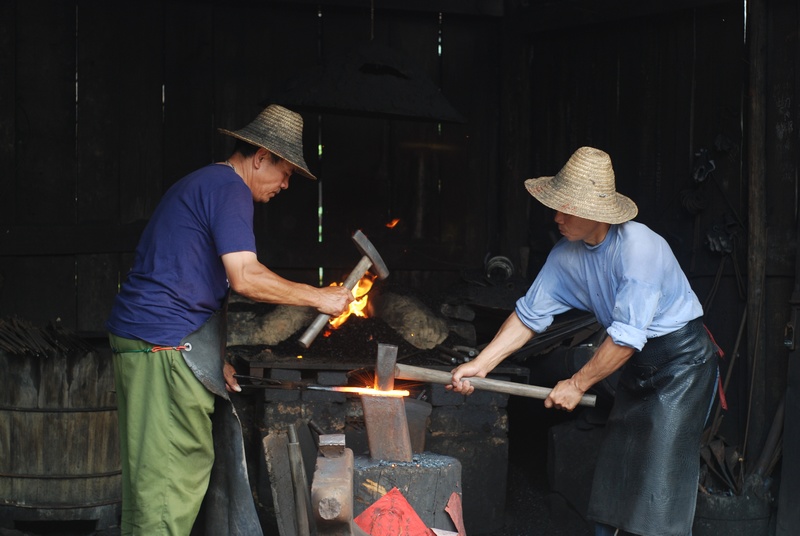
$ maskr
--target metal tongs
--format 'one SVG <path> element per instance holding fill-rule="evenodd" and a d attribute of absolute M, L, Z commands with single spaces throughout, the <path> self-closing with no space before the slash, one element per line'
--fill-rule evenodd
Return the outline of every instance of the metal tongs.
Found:
<path fill-rule="evenodd" d="M 246 388 L 278 389 L 295 390 L 308 390 L 331 391 L 338 391 L 336 387 L 316 385 L 308 382 L 284 380 L 245 375 L 234 374 L 234 378 L 238 380 L 247 380 L 252 383 L 246 384 L 240 384 L 241 387 Z"/>

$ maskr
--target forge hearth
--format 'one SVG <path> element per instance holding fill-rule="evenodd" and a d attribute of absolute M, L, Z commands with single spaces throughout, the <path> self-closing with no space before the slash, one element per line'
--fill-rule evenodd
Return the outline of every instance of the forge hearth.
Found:
<path fill-rule="evenodd" d="M 464 520 L 469 533 L 475 535 L 492 532 L 502 527 L 506 492 L 508 453 L 508 419 L 506 410 L 508 395 L 486 392 L 477 392 L 468 397 L 445 390 L 444 386 L 397 380 L 394 389 L 407 389 L 410 393 L 405 405 L 420 403 L 430 406 L 430 414 L 425 416 L 422 432 L 424 451 L 414 456 L 442 456 L 457 460 L 460 465 Z M 372 386 L 379 343 L 398 346 L 397 362 L 449 371 L 454 367 L 439 349 L 420 349 L 409 343 L 382 319 L 353 317 L 338 329 L 319 336 L 308 349 L 302 349 L 296 340 L 302 329 L 277 345 L 249 345 L 229 346 L 228 353 L 240 373 L 274 379 L 331 386 Z M 283 430 L 289 425 L 310 427 L 321 434 L 345 434 L 347 445 L 359 459 L 371 460 L 361 399 L 358 395 L 328 391 L 246 388 L 244 392 L 257 399 L 253 416 L 253 443 L 259 444 L 266 435 Z M 492 377 L 527 382 L 527 368 L 512 366 L 498 368 Z M 450 347 L 466 342 L 456 334 L 451 333 L 441 346 Z M 257 491 L 262 504 L 270 504 L 271 489 L 263 487 Z M 358 503 L 360 510 L 370 505 Z M 381 461 L 375 464 L 379 471 Z"/>
<path fill-rule="evenodd" d="M 404 347 L 402 356 L 420 350 L 430 350 L 438 347 L 448 339 L 457 338 L 460 345 L 474 347 L 476 343 L 475 331 L 470 323 L 442 314 L 443 306 L 429 306 L 416 296 L 392 291 L 380 285 L 374 285 L 361 302 L 363 307 L 358 313 L 336 319 L 335 328 L 327 324 L 309 345 L 307 338 L 310 323 L 315 322 L 318 316 L 314 310 L 306 307 L 260 304 L 238 297 L 232 300 L 228 314 L 228 346 L 252 346 L 269 347 L 275 354 L 285 356 L 323 356 L 349 359 L 374 358 L 374 350 L 369 343 L 375 340 Z"/>
<path fill-rule="evenodd" d="M 316 312 L 298 310 L 290 311 L 268 306 L 232 302 L 229 308 L 229 356 L 240 374 L 327 386 L 372 387 L 379 344 L 397 346 L 397 363 L 443 371 L 453 370 L 455 357 L 467 358 L 464 349 L 478 349 L 480 342 L 488 342 L 511 311 L 518 285 L 505 284 L 500 287 L 470 285 L 459 300 L 409 297 L 383 287 L 373 297 L 377 306 L 383 296 L 384 313 L 366 318 L 352 316 L 337 329 L 320 333 L 307 349 L 297 341 Z M 451 457 L 460 462 L 462 498 L 466 531 L 473 536 L 494 532 L 502 528 L 505 509 L 509 443 L 508 394 L 479 390 L 468 397 L 446 390 L 443 385 L 397 380 L 394 388 L 409 390 L 405 405 L 417 401 L 431 407 L 422 431 L 424 452 Z M 341 392 L 244 387 L 244 397 L 251 399 L 250 426 L 251 444 L 258 460 L 263 439 L 290 426 L 313 430 L 315 435 L 345 434 L 347 447 L 358 457 L 370 458 L 361 397 Z M 508 358 L 489 378 L 529 384 L 531 372 L 527 358 L 550 352 L 553 348 L 578 344 L 598 331 L 593 318 L 566 315 L 519 352 L 519 358 Z M 433 328 L 425 338 L 410 337 L 407 329 L 400 333 L 395 315 L 401 304 L 418 313 L 423 314 L 421 324 L 416 320 L 407 325 Z M 261 505 L 272 504 L 269 476 L 261 476 L 257 493 Z M 280 333 L 269 344 L 252 342 L 260 337 L 265 341 L 272 330 Z M 262 459 L 255 471 L 263 475 L 266 471 Z M 550 385 L 539 376 L 534 383 Z M 439 331 L 445 326 L 444 337 Z"/>

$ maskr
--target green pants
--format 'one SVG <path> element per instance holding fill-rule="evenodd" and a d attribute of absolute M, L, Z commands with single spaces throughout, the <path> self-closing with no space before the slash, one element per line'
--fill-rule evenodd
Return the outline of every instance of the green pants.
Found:
<path fill-rule="evenodd" d="M 151 344 L 119 337 L 109 334 L 113 355 L 120 436 L 120 448 L 122 475 L 122 535 L 156 535 L 189 536 L 207 489 L 214 458 L 211 419 L 214 409 L 215 396 L 198 381 L 177 350 L 142 351 L 151 348 Z"/>

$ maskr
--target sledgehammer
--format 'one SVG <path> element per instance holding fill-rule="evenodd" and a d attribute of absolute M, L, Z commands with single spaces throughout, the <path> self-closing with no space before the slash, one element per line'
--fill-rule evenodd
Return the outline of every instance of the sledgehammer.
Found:
<path fill-rule="evenodd" d="M 506 381 L 474 377 L 466 378 L 476 390 L 484 390 L 545 400 L 552 389 L 538 386 Z M 395 378 L 400 379 L 447 385 L 451 385 L 452 374 L 448 372 L 401 364 L 395 364 Z M 589 394 L 582 397 L 578 405 L 590 406 L 594 407 L 596 403 L 596 396 Z"/>
<path fill-rule="evenodd" d="M 389 271 L 386 265 L 373 245 L 361 231 L 357 230 L 352 237 L 354 242 L 363 255 L 360 261 L 352 271 L 342 285 L 349 290 L 353 290 L 358 282 L 371 268 L 380 280 L 388 277 Z M 320 313 L 315 319 L 300 338 L 299 342 L 304 348 L 308 348 L 313 341 L 330 319 L 330 315 Z"/>

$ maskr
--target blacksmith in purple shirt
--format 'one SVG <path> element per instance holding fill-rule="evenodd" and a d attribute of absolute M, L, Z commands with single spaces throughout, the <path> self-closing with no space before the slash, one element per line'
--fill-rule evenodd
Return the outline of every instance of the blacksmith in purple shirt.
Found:
<path fill-rule="evenodd" d="M 268 106 L 248 125 L 237 131 L 220 130 L 238 140 L 229 159 L 206 166 L 182 178 L 165 193 L 140 239 L 132 267 L 120 289 L 107 324 L 113 355 L 119 423 L 123 497 L 121 528 L 122 535 L 189 535 L 205 498 L 205 534 L 260 535 L 261 529 L 249 487 L 240 425 L 227 393 L 240 391 L 232 365 L 225 361 L 225 305 L 230 290 L 255 301 L 313 307 L 321 313 L 338 316 L 354 298 L 349 290 L 340 286 L 318 288 L 284 279 L 257 260 L 253 227 L 254 202 L 267 202 L 287 187 L 294 172 L 315 180 L 302 156 L 302 116 L 278 105 Z"/>

